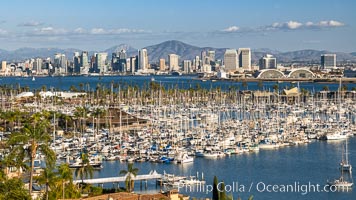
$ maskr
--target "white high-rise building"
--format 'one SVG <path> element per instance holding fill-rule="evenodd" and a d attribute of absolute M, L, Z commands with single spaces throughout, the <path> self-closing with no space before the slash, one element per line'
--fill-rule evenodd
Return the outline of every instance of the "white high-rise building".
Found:
<path fill-rule="evenodd" d="M 138 60 L 139 65 L 138 69 L 145 71 L 146 70 L 149 68 L 148 65 L 148 56 L 147 49 L 141 49 L 139 52 L 139 57 L 138 55 L 139 62 Z"/>
<path fill-rule="evenodd" d="M 130 71 L 133 75 L 134 74 L 136 70 L 136 67 L 138 63 L 137 64 L 137 59 L 136 58 L 138 57 L 130 57 L 130 68 L 131 66 Z"/>
<path fill-rule="evenodd" d="M 243 68 L 245 70 L 250 71 L 251 69 L 251 52 L 250 48 L 240 48 L 238 49 L 239 61 L 239 67 Z"/>
<path fill-rule="evenodd" d="M 179 71 L 179 56 L 175 54 L 169 54 L 168 56 L 169 70 L 172 71 Z"/>
<path fill-rule="evenodd" d="M 215 61 L 215 51 L 209 50 L 208 52 L 208 56 L 210 61 Z"/>
<path fill-rule="evenodd" d="M 40 58 L 36 58 L 35 60 L 34 58 L 33 67 L 33 71 L 34 71 L 38 74 L 40 74 L 42 71 L 43 60 Z"/>
<path fill-rule="evenodd" d="M 82 51 L 80 58 L 80 66 L 81 66 L 80 70 L 80 74 L 88 74 L 89 70 L 89 56 L 87 51 Z"/>
<path fill-rule="evenodd" d="M 193 61 L 193 68 L 194 66 L 193 71 L 198 71 L 200 66 L 200 60 L 199 56 L 196 56 L 194 60 Z"/>
<path fill-rule="evenodd" d="M 55 72 L 58 73 L 62 73 L 60 74 L 67 73 L 67 60 L 65 54 L 57 53 L 56 53 L 54 57 L 54 62 Z"/>
<path fill-rule="evenodd" d="M 269 54 L 266 54 L 266 55 L 262 57 L 259 61 L 259 68 L 260 70 L 265 69 L 276 69 L 277 67 L 277 65 L 276 58 Z"/>
<path fill-rule="evenodd" d="M 160 61 L 160 68 L 159 66 L 160 71 L 165 71 L 166 67 L 165 59 L 161 58 Z"/>
<path fill-rule="evenodd" d="M 328 69 L 335 68 L 336 66 L 336 54 L 322 54 L 321 57 L 321 69 Z"/>
<path fill-rule="evenodd" d="M 237 70 L 238 68 L 238 55 L 236 49 L 227 49 L 224 55 L 224 60 L 225 70 L 228 72 L 233 72 Z"/>
<path fill-rule="evenodd" d="M 4 72 L 6 71 L 7 66 L 7 62 L 6 61 L 2 61 L 1 64 L 1 71 Z"/>
<path fill-rule="evenodd" d="M 106 53 L 97 53 L 95 57 L 96 69 L 101 73 L 106 73 L 107 71 L 107 64 L 106 66 L 108 54 Z"/>

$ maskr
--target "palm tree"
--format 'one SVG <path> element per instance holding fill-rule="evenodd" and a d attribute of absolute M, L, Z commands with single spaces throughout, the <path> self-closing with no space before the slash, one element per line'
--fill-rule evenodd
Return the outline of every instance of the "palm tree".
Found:
<path fill-rule="evenodd" d="M 58 167 L 58 174 L 59 182 L 57 182 L 61 185 L 57 188 L 62 188 L 62 199 L 65 199 L 65 184 L 72 185 L 73 185 L 73 178 L 71 169 L 70 169 L 68 164 L 64 163 L 59 166 Z M 71 196 L 69 197 L 73 197 L 75 196 Z"/>
<path fill-rule="evenodd" d="M 99 127 L 100 129 L 99 125 L 100 127 L 99 122 L 100 124 L 100 116 L 101 118 L 104 113 L 104 110 L 98 107 L 97 109 L 96 107 L 92 113 L 92 115 L 96 120 L 96 129 L 97 131 L 95 131 L 94 127 L 94 123 L 93 125 L 94 133 L 98 133 Z"/>
<path fill-rule="evenodd" d="M 85 126 L 87 116 L 88 112 L 88 108 L 86 107 L 76 107 L 76 109 L 74 113 L 75 118 L 79 121 L 79 126 L 81 130 L 82 134 L 83 133 Z"/>
<path fill-rule="evenodd" d="M 127 168 L 127 170 L 121 170 L 119 174 L 122 175 L 126 175 L 126 181 L 125 179 L 126 188 L 129 192 L 133 191 L 134 185 L 134 180 L 132 180 L 132 176 L 136 177 L 137 174 L 139 169 L 133 167 L 133 163 L 128 163 Z"/>
<path fill-rule="evenodd" d="M 54 190 L 55 184 L 58 178 L 57 179 L 56 174 L 54 171 L 53 167 L 50 165 L 49 165 L 41 171 L 41 172 L 39 176 L 34 177 L 34 179 L 38 181 L 39 184 L 44 185 L 45 185 L 45 194 L 46 200 L 50 199 L 49 198 L 49 188 L 53 188 Z"/>
<path fill-rule="evenodd" d="M 84 178 L 88 178 L 88 177 L 92 178 L 93 176 L 93 168 L 90 164 L 89 162 L 88 154 L 84 152 L 82 152 L 81 155 L 81 166 L 75 170 L 75 175 L 78 179 L 78 177 L 82 180 L 82 184 L 84 184 Z"/>
<path fill-rule="evenodd" d="M 2 164 L 6 167 L 11 166 L 16 167 L 17 171 L 17 176 L 20 177 L 21 173 L 21 169 L 24 170 L 22 169 L 28 170 L 29 168 L 29 167 L 24 161 L 24 160 L 26 156 L 26 150 L 24 149 L 18 149 L 18 151 L 14 151 L 7 155 L 4 159 Z"/>
<path fill-rule="evenodd" d="M 26 151 L 30 159 L 31 163 L 30 168 L 31 166 L 30 173 L 30 181 L 29 188 L 30 194 L 32 193 L 33 175 L 34 167 L 34 163 L 36 156 L 37 151 L 39 151 L 45 155 L 47 163 L 54 163 L 56 158 L 55 157 L 55 153 L 50 149 L 49 144 L 51 138 L 47 131 L 47 126 L 46 120 L 40 121 L 42 122 L 32 124 L 26 123 L 23 128 L 21 132 L 13 133 L 9 140 L 9 144 L 13 146 L 12 153 L 18 153 L 24 150 Z"/>

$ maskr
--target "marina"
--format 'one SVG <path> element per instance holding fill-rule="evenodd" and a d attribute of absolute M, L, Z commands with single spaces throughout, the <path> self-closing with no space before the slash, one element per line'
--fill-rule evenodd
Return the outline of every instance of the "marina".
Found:
<path fill-rule="evenodd" d="M 285 159 L 284 162 L 293 163 L 297 155 L 305 155 L 297 159 L 302 163 L 309 162 L 317 155 L 321 165 L 313 163 L 321 169 L 334 165 L 334 170 L 330 170 L 321 177 L 312 180 L 319 184 L 329 184 L 336 187 L 352 186 L 353 177 L 351 173 L 352 162 L 356 160 L 354 156 L 356 121 L 355 103 L 356 95 L 353 91 L 341 90 L 341 82 L 336 91 L 324 91 L 314 92 L 299 88 L 300 84 L 276 90 L 222 90 L 218 87 L 187 90 L 176 88 L 166 89 L 158 82 L 156 77 L 154 81 L 148 78 L 148 88 L 144 89 L 132 87 L 117 87 L 105 94 L 105 86 L 97 91 L 67 92 L 40 91 L 39 98 L 33 98 L 29 92 L 13 92 L 11 97 L 5 90 L 2 94 L 4 110 L 8 109 L 6 102 L 24 102 L 24 107 L 11 106 L 11 109 L 17 109 L 21 112 L 28 110 L 32 112 L 49 111 L 48 116 L 51 122 L 51 141 L 50 148 L 56 153 L 57 164 L 68 163 L 70 168 L 80 169 L 85 165 L 81 156 L 84 152 L 88 157 L 87 163 L 95 170 L 93 179 L 76 179 L 74 183 L 85 182 L 105 188 L 122 187 L 128 176 L 119 176 L 119 172 L 130 163 L 139 168 L 139 174 L 132 179 L 141 183 L 135 185 L 135 192 L 164 191 L 190 186 L 203 187 L 212 183 L 212 174 L 216 175 L 226 183 L 235 181 L 232 177 L 245 182 L 256 182 L 258 178 L 279 182 L 290 181 L 306 182 L 306 179 L 299 177 L 296 168 L 299 164 L 285 166 L 279 159 Z M 265 177 L 262 172 L 272 168 L 281 170 L 271 173 L 278 177 L 282 176 L 279 172 L 290 173 L 294 169 L 293 179 L 275 178 Z M 246 161 L 252 158 L 257 159 L 245 164 L 247 168 L 239 169 L 245 177 L 241 177 L 235 170 L 241 163 L 241 159 Z M 337 148 L 337 155 L 324 157 L 322 148 Z M 181 193 L 196 197 L 208 197 L 206 193 L 187 191 Z M 265 156 L 272 156 L 268 162 L 260 163 Z M 273 198 L 273 194 L 264 194 L 263 199 Z M 37 152 L 36 157 L 41 160 L 45 156 Z M 225 170 L 210 171 L 218 168 L 221 164 Z M 324 163 L 334 159 L 339 159 L 334 163 Z M 257 190 L 252 195 L 257 196 L 261 192 Z M 142 189 L 142 180 L 145 184 L 145 190 Z M 286 158 L 282 152 L 290 153 Z M 256 170 L 253 174 L 246 169 Z M 304 156 L 308 157 L 304 162 L 301 160 Z M 350 173 L 345 169 L 350 165 Z M 241 192 L 241 196 L 250 196 Z M 300 176 L 305 176 L 304 170 Z M 3 139 L 7 139 L 5 132 Z M 170 178 L 164 174 L 171 174 Z M 204 168 L 207 164 L 210 168 Z M 341 174 L 340 178 L 334 178 Z"/>

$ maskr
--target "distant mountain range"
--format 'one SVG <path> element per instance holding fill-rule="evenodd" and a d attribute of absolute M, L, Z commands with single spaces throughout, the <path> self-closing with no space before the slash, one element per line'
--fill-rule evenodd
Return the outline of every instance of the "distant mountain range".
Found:
<path fill-rule="evenodd" d="M 203 47 L 199 47 L 187 44 L 180 41 L 172 40 L 170 41 L 166 41 L 155 45 L 144 47 L 148 50 L 149 60 L 151 62 L 158 62 L 160 58 L 165 58 L 167 61 L 168 54 L 174 53 L 180 56 L 180 60 L 191 59 L 201 55 L 201 51 L 208 50 L 215 50 L 216 59 L 222 59 L 226 48 Z M 356 62 L 356 52 L 349 53 L 339 52 L 334 52 L 314 50 L 303 50 L 284 52 L 264 48 L 262 49 L 252 49 L 252 62 L 257 63 L 259 58 L 268 53 L 273 55 L 277 58 L 277 62 L 305 62 L 320 63 L 320 54 L 331 53 L 337 53 L 337 61 L 351 61 Z M 13 51 L 8 51 L 0 49 L 0 60 L 15 61 L 21 61 L 26 59 L 40 57 L 42 58 L 53 57 L 55 53 L 61 53 L 65 54 L 69 57 L 72 57 L 74 51 L 83 51 L 79 49 L 40 48 L 21 48 Z M 99 52 L 107 52 L 110 59 L 112 53 L 124 49 L 126 50 L 128 56 L 132 56 L 137 55 L 138 50 L 126 44 L 121 44 Z M 93 54 L 93 50 L 88 53 Z"/>

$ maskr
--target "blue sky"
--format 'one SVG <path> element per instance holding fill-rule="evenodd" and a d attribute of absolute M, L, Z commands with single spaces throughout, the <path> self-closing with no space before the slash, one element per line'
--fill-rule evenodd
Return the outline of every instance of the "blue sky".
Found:
<path fill-rule="evenodd" d="M 169 40 L 179 40 L 193 45 L 235 48 L 243 47 L 260 48 L 268 48 L 283 51 L 306 49 L 314 49 L 350 52 L 356 51 L 356 28 L 355 24 L 356 14 L 356 0 L 300 0 L 296 1 L 276 0 L 220 0 L 111 0 L 62 0 L 58 1 L 42 0 L 9 0 L 1 3 L 0 22 L 0 49 L 12 50 L 23 47 L 44 47 L 77 48 L 88 50 L 102 50 L 118 44 L 125 43 L 134 47 L 139 48 Z"/>

